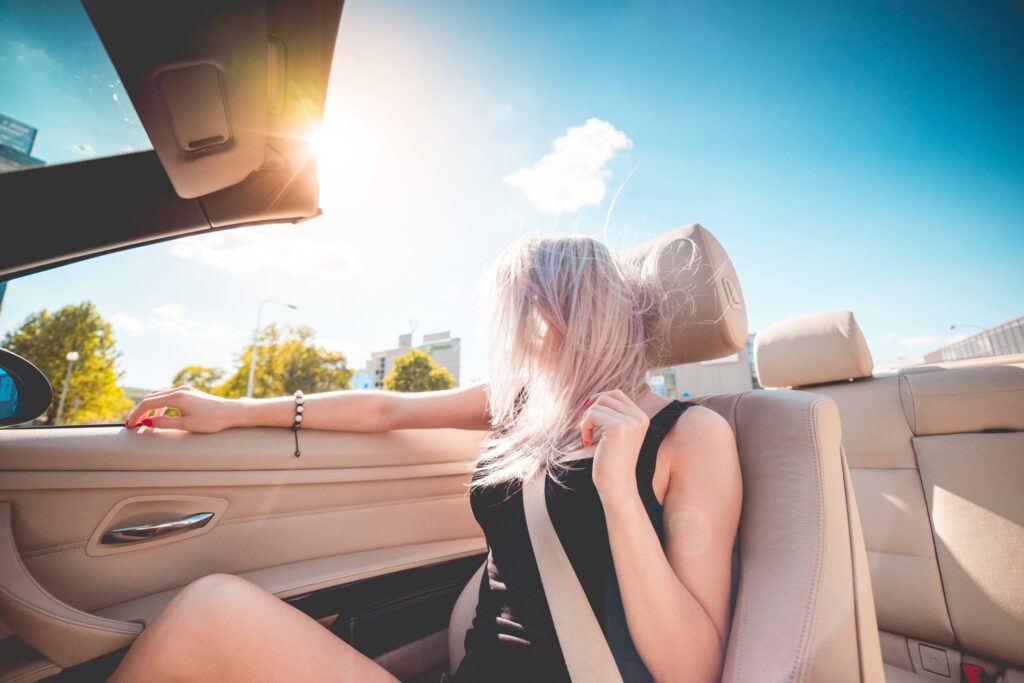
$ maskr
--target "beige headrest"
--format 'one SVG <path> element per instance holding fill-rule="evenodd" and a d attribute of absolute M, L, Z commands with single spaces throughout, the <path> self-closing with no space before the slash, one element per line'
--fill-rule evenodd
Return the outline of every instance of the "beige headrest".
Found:
<path fill-rule="evenodd" d="M 999 365 L 990 367 L 965 367 L 950 369 L 932 367 L 908 368 L 901 371 L 899 383 L 900 397 L 905 417 L 914 435 L 921 436 L 976 432 L 995 430 L 1024 431 L 1024 368 L 1011 365 Z"/>
<path fill-rule="evenodd" d="M 745 347 L 747 338 L 747 317 L 741 288 L 730 258 L 716 238 L 700 224 L 690 224 L 670 231 L 630 249 L 621 255 L 624 260 L 636 264 L 641 261 L 644 272 L 655 274 L 662 290 L 670 294 L 665 307 L 659 314 L 655 308 L 648 320 L 652 341 L 648 350 L 649 368 L 656 368 L 715 359 L 733 354 Z"/>
<path fill-rule="evenodd" d="M 765 387 L 796 387 L 872 376 L 873 360 L 863 335 L 851 311 L 832 311 L 787 320 L 768 327 L 757 334 L 754 345 L 755 364 L 759 383 Z"/>

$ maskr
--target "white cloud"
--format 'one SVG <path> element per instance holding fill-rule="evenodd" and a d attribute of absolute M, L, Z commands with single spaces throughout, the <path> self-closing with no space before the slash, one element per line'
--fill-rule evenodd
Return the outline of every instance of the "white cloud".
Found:
<path fill-rule="evenodd" d="M 899 344 L 906 347 L 925 346 L 937 345 L 941 342 L 939 339 L 933 336 L 918 336 L 914 337 L 905 337 L 898 340 Z"/>
<path fill-rule="evenodd" d="M 335 281 L 353 277 L 361 272 L 358 256 L 349 245 L 323 236 L 316 238 L 312 235 L 300 233 L 294 226 L 276 226 L 272 228 L 257 229 L 247 228 L 241 232 L 195 236 L 179 240 L 168 250 L 171 254 L 231 273 L 254 273 L 264 271 L 275 271 L 308 279 Z"/>
<path fill-rule="evenodd" d="M 633 143 L 625 134 L 606 121 L 591 118 L 584 125 L 569 128 L 566 134 L 554 140 L 551 151 L 531 166 L 520 169 L 504 178 L 505 183 L 522 190 L 528 200 L 542 212 L 559 213 L 576 211 L 584 206 L 601 204 L 606 192 L 606 184 L 612 173 L 605 166 L 620 151 L 631 148 Z"/>
<path fill-rule="evenodd" d="M 190 317 L 183 306 L 176 304 L 169 304 L 153 308 L 148 316 L 135 316 L 121 312 L 113 314 L 110 319 L 115 328 L 128 332 L 154 331 L 178 336 L 208 339 L 248 339 L 248 332 L 223 325 L 206 325 Z"/>

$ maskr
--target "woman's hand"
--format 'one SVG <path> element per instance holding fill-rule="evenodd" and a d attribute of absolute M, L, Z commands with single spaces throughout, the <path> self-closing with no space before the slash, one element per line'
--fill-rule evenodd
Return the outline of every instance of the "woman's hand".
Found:
<path fill-rule="evenodd" d="M 622 391 L 617 389 L 612 391 L 596 393 L 588 402 L 589 408 L 580 424 L 584 447 L 589 447 L 594 440 L 594 428 L 600 428 L 601 435 L 594 458 L 593 475 L 595 486 L 602 498 L 639 496 L 636 481 L 636 468 L 640 450 L 646 437 L 650 422 L 649 417 Z"/>
<path fill-rule="evenodd" d="M 245 407 L 244 400 L 227 399 L 211 395 L 188 386 L 182 386 L 177 388 L 152 392 L 145 397 L 129 414 L 125 426 L 129 428 L 141 426 L 161 428 L 178 429 L 200 433 L 213 433 L 241 424 Z M 177 416 L 167 415 L 168 409 L 176 410 Z M 154 415 L 147 416 L 152 410 Z"/>

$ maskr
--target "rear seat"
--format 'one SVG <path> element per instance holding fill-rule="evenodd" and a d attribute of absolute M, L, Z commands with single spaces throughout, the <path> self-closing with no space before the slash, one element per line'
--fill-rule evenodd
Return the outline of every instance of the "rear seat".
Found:
<path fill-rule="evenodd" d="M 915 367 L 873 377 L 871 353 L 853 316 L 849 311 L 824 313 L 786 321 L 763 330 L 755 339 L 754 354 L 759 383 L 766 387 L 792 387 L 829 396 L 838 404 L 842 425 L 842 440 L 851 472 L 867 550 L 887 681 L 960 681 L 961 662 L 982 666 L 988 681 L 1024 683 L 1024 355 Z"/>

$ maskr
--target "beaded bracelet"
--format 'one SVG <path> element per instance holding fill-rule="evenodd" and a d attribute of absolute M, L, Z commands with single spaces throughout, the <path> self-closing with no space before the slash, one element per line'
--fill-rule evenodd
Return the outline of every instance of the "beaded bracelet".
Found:
<path fill-rule="evenodd" d="M 303 405 L 304 398 L 302 390 L 297 390 L 294 395 L 295 401 L 295 412 L 294 421 L 291 428 L 295 437 L 295 451 L 294 455 L 299 458 L 300 454 L 299 443 L 297 433 L 302 421 Z"/>

